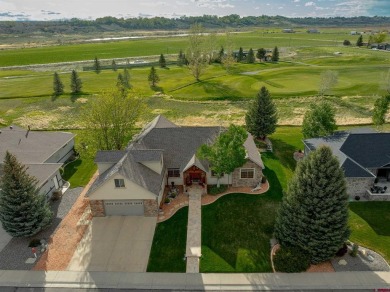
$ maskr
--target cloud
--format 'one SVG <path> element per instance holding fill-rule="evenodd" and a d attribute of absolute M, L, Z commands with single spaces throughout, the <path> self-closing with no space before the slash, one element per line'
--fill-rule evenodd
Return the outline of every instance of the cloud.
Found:
<path fill-rule="evenodd" d="M 293 3 L 297 3 L 301 1 L 299 0 L 293 0 Z"/>
<path fill-rule="evenodd" d="M 315 3 L 311 1 L 312 2 L 306 2 L 305 5 L 307 7 L 311 6 L 315 6 L 316 4 Z"/>

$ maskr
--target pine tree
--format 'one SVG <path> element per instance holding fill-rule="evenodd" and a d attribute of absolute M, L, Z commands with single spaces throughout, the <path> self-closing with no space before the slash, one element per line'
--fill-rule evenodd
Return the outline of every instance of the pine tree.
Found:
<path fill-rule="evenodd" d="M 244 54 L 242 46 L 241 48 L 240 46 L 239 51 L 237 57 L 237 62 L 241 62 L 244 58 Z"/>
<path fill-rule="evenodd" d="M 250 50 L 248 52 L 247 57 L 246 59 L 247 63 L 254 63 L 255 61 L 255 57 L 254 52 L 252 48 L 250 48 Z"/>
<path fill-rule="evenodd" d="M 185 58 L 182 50 L 180 50 L 179 53 L 177 61 L 177 65 L 179 66 L 183 66 L 185 63 L 184 58 Z"/>
<path fill-rule="evenodd" d="M 221 46 L 221 48 L 218 54 L 218 57 L 217 57 L 215 62 L 218 63 L 222 63 L 223 60 L 225 56 L 225 51 L 223 46 Z"/>
<path fill-rule="evenodd" d="M 348 219 L 348 196 L 346 190 L 346 184 L 344 174 L 336 157 L 332 155 L 332 151 L 329 147 L 321 146 L 298 164 L 297 168 L 288 186 L 287 192 L 283 200 L 275 225 L 275 236 L 282 246 L 292 246 L 299 247 L 306 251 L 309 255 L 313 264 L 319 263 L 331 259 L 342 246 L 349 236 Z"/>
<path fill-rule="evenodd" d="M 72 94 L 76 94 L 81 93 L 82 86 L 82 82 L 78 75 L 78 73 L 74 70 L 72 70 L 71 77 L 71 90 Z"/>
<path fill-rule="evenodd" d="M 163 54 L 161 54 L 159 60 L 159 64 L 161 68 L 166 68 L 166 60 Z"/>
<path fill-rule="evenodd" d="M 256 56 L 260 61 L 263 61 L 265 58 L 266 54 L 266 50 L 263 48 L 259 48 L 261 49 L 258 49 Z"/>
<path fill-rule="evenodd" d="M 101 71 L 101 65 L 100 61 L 96 56 L 94 60 L 94 64 L 93 68 L 94 66 L 94 70 L 98 75 Z"/>
<path fill-rule="evenodd" d="M 28 237 L 36 234 L 51 223 L 52 213 L 46 201 L 45 196 L 40 195 L 37 186 L 37 180 L 33 177 L 27 174 L 26 167 L 18 162 L 15 156 L 11 154 L 7 150 L 5 157 L 3 168 L 3 174 L 0 179 L 0 220 L 5 231 L 13 237 Z"/>
<path fill-rule="evenodd" d="M 277 114 L 277 110 L 269 92 L 266 87 L 262 87 L 258 93 L 256 98 L 251 105 L 247 113 L 245 118 L 247 130 L 256 137 L 260 138 L 264 138 L 268 135 L 272 134 L 275 130 L 278 119 Z"/>
<path fill-rule="evenodd" d="M 363 37 L 364 36 L 360 35 L 356 43 L 356 46 L 360 47 L 363 46 Z"/>
<path fill-rule="evenodd" d="M 156 85 L 160 80 L 160 79 L 155 68 L 153 67 L 155 66 L 152 66 L 148 77 L 148 81 L 150 82 L 151 86 L 155 87 Z"/>
<path fill-rule="evenodd" d="M 276 45 L 273 51 L 271 60 L 274 62 L 278 62 L 279 60 L 279 51 L 277 46 Z"/>
<path fill-rule="evenodd" d="M 60 95 L 64 93 L 64 86 L 60 78 L 58 73 L 56 72 L 55 71 L 53 78 L 53 92 L 56 96 Z"/>
<path fill-rule="evenodd" d="M 117 71 L 117 65 L 115 61 L 116 60 L 112 60 L 112 66 L 111 64 L 112 68 L 113 71 Z"/>

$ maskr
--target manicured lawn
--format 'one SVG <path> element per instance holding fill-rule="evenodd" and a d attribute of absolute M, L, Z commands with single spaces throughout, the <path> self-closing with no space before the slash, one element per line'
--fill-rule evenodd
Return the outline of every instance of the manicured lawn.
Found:
<path fill-rule="evenodd" d="M 390 202 L 352 202 L 350 205 L 350 225 L 352 233 L 351 232 L 350 240 L 368 248 L 372 249 L 384 256 L 387 261 L 390 262 Z"/>
<path fill-rule="evenodd" d="M 150 272 L 186 272 L 186 263 L 183 259 L 186 248 L 187 224 L 188 218 L 188 207 L 184 207 L 177 212 L 173 217 L 157 225 L 153 240 L 147 271 Z"/>
<path fill-rule="evenodd" d="M 62 175 L 63 179 L 70 182 L 71 188 L 83 186 L 87 185 L 92 176 L 96 171 L 97 167 L 93 160 L 93 159 L 84 158 L 80 158 L 70 163 L 64 168 L 64 172 Z"/>

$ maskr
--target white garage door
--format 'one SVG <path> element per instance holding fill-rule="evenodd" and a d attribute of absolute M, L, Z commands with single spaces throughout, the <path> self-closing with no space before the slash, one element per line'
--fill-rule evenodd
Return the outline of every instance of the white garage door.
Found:
<path fill-rule="evenodd" d="M 144 214 L 144 210 L 143 201 L 141 200 L 112 200 L 104 202 L 106 216 L 118 216 L 122 215 L 135 216 L 143 216 Z"/>

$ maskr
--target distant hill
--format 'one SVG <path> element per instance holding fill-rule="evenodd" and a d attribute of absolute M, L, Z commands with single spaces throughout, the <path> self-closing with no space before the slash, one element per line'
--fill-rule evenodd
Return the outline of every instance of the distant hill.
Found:
<path fill-rule="evenodd" d="M 130 18 L 126 19 L 122 18 L 108 17 L 99 18 L 95 20 L 88 20 L 74 19 L 58 21 L 4 21 L 0 22 L 0 34 L 18 34 L 45 33 L 59 33 L 66 34 L 96 32 L 132 30 L 169 30 L 188 29 L 192 24 L 197 23 L 201 24 L 207 28 L 233 28 L 256 27 L 281 27 L 286 28 L 309 27 L 366 27 L 390 25 L 390 17 L 375 16 L 371 17 L 363 16 L 346 18 L 348 17 L 315 18 L 311 17 L 299 18 L 289 18 L 281 16 L 253 16 L 241 17 L 235 14 L 226 16 L 222 17 L 207 15 L 196 17 L 164 18 L 165 17 L 142 18 Z"/>

